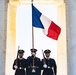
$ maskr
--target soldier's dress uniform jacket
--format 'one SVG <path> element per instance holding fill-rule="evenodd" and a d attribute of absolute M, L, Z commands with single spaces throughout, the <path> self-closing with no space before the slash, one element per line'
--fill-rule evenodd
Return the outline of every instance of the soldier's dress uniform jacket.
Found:
<path fill-rule="evenodd" d="M 17 64 L 18 68 L 16 69 L 15 68 L 14 66 L 16 65 L 16 60 L 14 60 L 13 66 L 13 70 L 16 70 L 15 73 L 15 75 L 25 75 L 26 73 L 25 74 L 25 69 L 27 65 L 27 63 L 26 59 L 23 58 L 21 59 L 18 58 L 17 61 L 18 63 Z"/>
<path fill-rule="evenodd" d="M 43 71 L 42 75 L 56 75 L 57 71 L 57 68 L 55 60 L 51 58 L 47 59 L 45 57 L 46 65 L 47 63 L 47 68 L 44 68 L 43 66 Z M 44 64 L 44 59 L 42 59 L 42 67 Z"/>
<path fill-rule="evenodd" d="M 27 75 L 41 75 L 41 63 L 39 58 L 37 57 L 29 56 L 27 59 L 27 63 L 28 65 L 26 71 L 27 71 Z M 33 68 L 35 71 L 36 72 L 33 72 Z M 34 68 L 33 66 L 34 63 Z"/>

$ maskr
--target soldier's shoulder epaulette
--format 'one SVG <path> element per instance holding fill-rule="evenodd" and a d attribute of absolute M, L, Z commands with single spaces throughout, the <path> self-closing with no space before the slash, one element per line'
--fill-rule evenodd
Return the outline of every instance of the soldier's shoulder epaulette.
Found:
<path fill-rule="evenodd" d="M 27 59 L 31 58 L 31 56 L 28 56 Z"/>
<path fill-rule="evenodd" d="M 24 57 L 23 60 L 26 60 Z"/>
<path fill-rule="evenodd" d="M 50 59 L 50 60 L 55 61 L 55 59 L 51 58 Z"/>
<path fill-rule="evenodd" d="M 36 57 L 38 61 L 39 59 L 40 61 L 40 58 Z"/>
<path fill-rule="evenodd" d="M 53 58 L 51 58 L 49 59 L 53 60 Z"/>

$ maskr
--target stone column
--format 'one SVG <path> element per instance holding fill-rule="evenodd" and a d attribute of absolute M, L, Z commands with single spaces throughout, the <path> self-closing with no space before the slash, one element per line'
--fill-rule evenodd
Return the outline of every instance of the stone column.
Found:
<path fill-rule="evenodd" d="M 3 64 L 2 69 L 3 67 L 3 74 L 1 75 L 5 75 L 5 65 L 6 61 L 5 63 L 6 59 L 6 38 L 7 34 L 6 36 L 7 30 L 7 7 L 9 0 L 3 0 L 5 1 L 4 4 L 4 25 L 3 32 L 4 30 L 3 37 L 3 53 L 2 54 L 3 58 L 1 59 L 3 59 L 3 63 L 1 64 Z"/>
<path fill-rule="evenodd" d="M 67 0 L 67 12 L 68 26 L 68 65 L 69 75 L 76 75 L 76 0 Z"/>
<path fill-rule="evenodd" d="M 58 45 L 57 48 L 58 46 L 57 51 L 57 75 L 68 75 L 67 66 L 67 42 L 66 29 L 66 10 L 65 3 L 63 3 L 59 5 L 58 8 L 58 24 L 61 28 L 61 33 L 58 40 Z"/>
<path fill-rule="evenodd" d="M 14 60 L 16 57 L 16 17 L 17 5 L 13 4 L 8 3 L 10 4 L 8 4 L 8 8 L 7 21 L 7 32 L 6 45 L 6 61 L 5 66 L 6 64 L 5 71 L 5 75 L 9 75 L 7 74 L 11 75 L 15 75 L 14 74 L 12 67 Z"/>
<path fill-rule="evenodd" d="M 4 32 L 4 7 L 5 5 L 4 4 L 5 0 L 0 0 L 0 75 L 2 75 L 3 71 L 3 63 L 2 65 L 3 61 L 2 57 L 3 59 L 3 42 L 4 36 L 3 38 Z"/>

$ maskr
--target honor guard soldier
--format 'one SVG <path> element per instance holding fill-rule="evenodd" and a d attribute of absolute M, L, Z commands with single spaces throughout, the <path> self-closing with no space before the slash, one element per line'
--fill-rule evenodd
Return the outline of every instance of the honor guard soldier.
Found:
<path fill-rule="evenodd" d="M 25 58 L 23 58 L 24 50 L 20 49 L 19 51 L 18 49 L 17 57 L 14 61 L 13 66 L 13 70 L 15 70 L 15 75 L 26 75 L 26 70 L 27 62 Z M 18 59 L 18 57 L 19 57 L 19 58 Z"/>
<path fill-rule="evenodd" d="M 55 60 L 52 58 L 50 58 L 50 53 L 52 52 L 48 49 L 44 51 L 46 57 L 43 59 L 42 60 L 43 71 L 42 75 L 56 75 L 57 72 L 57 68 Z"/>
<path fill-rule="evenodd" d="M 36 53 L 37 49 L 31 49 L 31 57 L 30 55 L 27 59 L 28 68 L 27 66 L 27 75 L 41 75 L 41 63 L 39 58 L 37 56 L 36 58 Z"/>

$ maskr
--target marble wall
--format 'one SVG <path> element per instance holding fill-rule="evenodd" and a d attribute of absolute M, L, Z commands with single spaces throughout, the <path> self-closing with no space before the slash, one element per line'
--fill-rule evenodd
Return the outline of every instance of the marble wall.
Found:
<path fill-rule="evenodd" d="M 0 75 L 5 75 L 5 67 L 6 53 L 6 36 L 7 22 L 7 6 L 8 0 L 0 0 Z"/>
<path fill-rule="evenodd" d="M 3 51 L 2 53 L 3 49 L 3 34 L 4 22 L 4 0 L 0 0 L 0 75 L 2 75 L 3 70 L 2 65 L 3 60 L 2 62 L 2 57 Z"/>
<path fill-rule="evenodd" d="M 76 75 L 76 0 L 68 0 L 67 3 L 67 15 L 68 25 L 67 23 L 68 27 L 68 67 L 69 75 Z"/>

